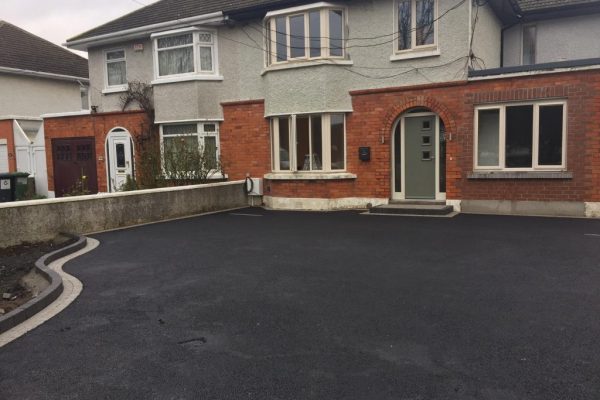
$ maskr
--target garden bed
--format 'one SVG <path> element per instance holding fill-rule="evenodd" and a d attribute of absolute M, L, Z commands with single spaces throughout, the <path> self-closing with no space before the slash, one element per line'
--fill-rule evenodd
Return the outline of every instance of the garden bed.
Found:
<path fill-rule="evenodd" d="M 44 255 L 74 243 L 78 239 L 60 235 L 50 241 L 35 243 L 25 243 L 17 246 L 6 248 L 0 248 L 0 316 L 8 313 L 18 307 L 26 303 L 37 295 L 47 287 L 49 283 L 40 275 L 35 271 L 35 262 Z"/>

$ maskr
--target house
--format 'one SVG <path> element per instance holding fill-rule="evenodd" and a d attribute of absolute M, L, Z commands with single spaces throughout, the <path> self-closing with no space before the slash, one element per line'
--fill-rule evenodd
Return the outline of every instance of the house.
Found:
<path fill-rule="evenodd" d="M 45 148 L 42 115 L 55 113 L 78 112 L 88 109 L 88 67 L 87 60 L 65 49 L 51 43 L 7 22 L 0 20 L 0 172 L 28 172 L 35 180 L 37 194 L 48 195 Z"/>
<path fill-rule="evenodd" d="M 92 91 L 91 102 L 97 115 L 45 119 L 46 133 L 55 138 L 83 138 L 94 148 L 99 191 L 115 190 L 116 168 L 105 160 L 122 159 L 125 172 L 134 174 L 135 137 L 146 116 L 137 109 L 123 109 L 120 99 L 129 82 L 140 81 L 153 86 L 154 120 L 162 142 L 191 135 L 190 146 L 208 145 L 222 160 L 229 180 L 250 176 L 264 178 L 264 203 L 276 209 L 335 209 L 383 205 L 393 202 L 442 202 L 464 211 L 600 216 L 600 48 L 589 43 L 600 27 L 600 2 L 587 0 L 389 0 L 322 2 L 271 0 L 248 0 L 226 3 L 209 1 L 163 0 L 68 40 L 67 47 L 88 51 Z"/>

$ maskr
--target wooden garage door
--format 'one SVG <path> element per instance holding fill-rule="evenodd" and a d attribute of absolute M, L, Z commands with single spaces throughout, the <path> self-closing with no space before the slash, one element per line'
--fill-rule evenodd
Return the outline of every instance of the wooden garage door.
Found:
<path fill-rule="evenodd" d="M 54 184 L 56 197 L 62 197 L 66 193 L 71 193 L 82 176 L 86 176 L 87 190 L 92 194 L 98 193 L 94 137 L 91 138 L 80 138 L 58 139 L 52 140 L 54 172 Z"/>

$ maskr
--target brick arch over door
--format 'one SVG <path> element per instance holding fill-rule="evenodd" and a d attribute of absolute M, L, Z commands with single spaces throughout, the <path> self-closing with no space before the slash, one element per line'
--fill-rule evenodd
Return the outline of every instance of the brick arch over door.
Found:
<path fill-rule="evenodd" d="M 390 139 L 393 134 L 394 125 L 402 114 L 411 109 L 418 107 L 424 107 L 439 115 L 440 119 L 444 122 L 447 133 L 456 134 L 456 125 L 455 121 L 447 107 L 443 104 L 430 97 L 422 96 L 415 96 L 417 97 L 408 98 L 404 101 L 391 107 L 387 112 L 384 118 L 381 135 Z"/>

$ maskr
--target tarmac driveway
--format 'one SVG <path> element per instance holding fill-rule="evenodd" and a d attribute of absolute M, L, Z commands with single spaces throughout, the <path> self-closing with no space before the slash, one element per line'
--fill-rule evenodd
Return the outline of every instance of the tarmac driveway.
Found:
<path fill-rule="evenodd" d="M 452 219 L 367 216 L 352 212 L 328 213 L 288 213 L 251 209 L 153 225 L 96 235 L 101 247 L 66 265 L 65 270 L 81 279 L 85 287 L 80 297 L 60 315 L 0 350 L 0 399 L 326 399 L 493 399 L 598 399 L 600 395 L 600 235 L 600 221 L 559 219 L 462 215 Z"/>

